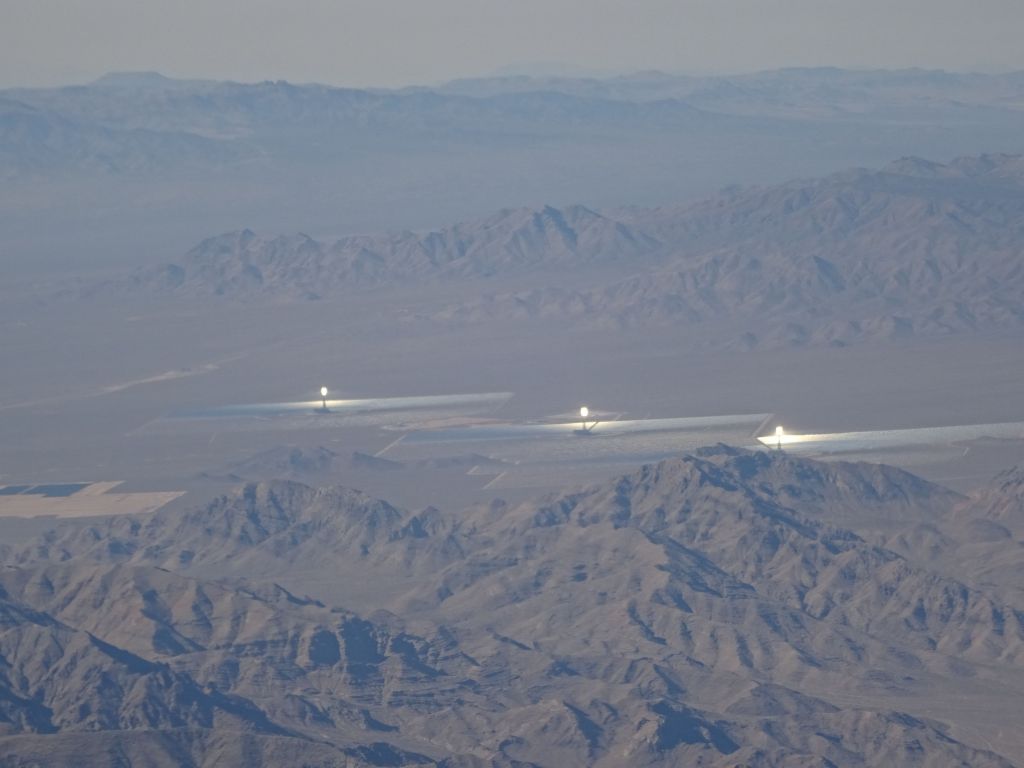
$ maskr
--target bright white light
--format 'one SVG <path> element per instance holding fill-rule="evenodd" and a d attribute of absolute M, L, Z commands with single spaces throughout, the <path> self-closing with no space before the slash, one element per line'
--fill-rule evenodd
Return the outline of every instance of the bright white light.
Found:
<path fill-rule="evenodd" d="M 781 425 L 776 427 L 775 431 L 775 435 L 780 438 L 784 436 L 784 429 Z"/>
<path fill-rule="evenodd" d="M 580 408 L 580 414 L 581 418 L 586 419 L 589 415 L 589 411 L 588 407 L 584 406 Z"/>
<path fill-rule="evenodd" d="M 322 397 L 326 397 L 328 393 L 328 387 L 324 386 L 320 388 L 320 393 Z"/>

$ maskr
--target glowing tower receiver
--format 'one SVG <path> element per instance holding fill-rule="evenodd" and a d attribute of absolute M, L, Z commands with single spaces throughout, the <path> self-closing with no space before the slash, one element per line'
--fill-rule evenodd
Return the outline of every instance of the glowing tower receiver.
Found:
<path fill-rule="evenodd" d="M 785 434 L 784 429 L 781 425 L 777 426 L 776 425 L 775 434 L 777 442 L 777 449 L 781 451 L 783 438 Z"/>
<path fill-rule="evenodd" d="M 590 415 L 589 407 L 583 406 L 579 409 L 579 413 L 581 422 L 581 428 L 573 431 L 576 435 L 589 435 L 599 422 L 596 419 L 588 423 L 588 419 Z"/>
<path fill-rule="evenodd" d="M 325 413 L 328 410 L 327 405 L 327 399 L 328 389 L 325 385 L 320 388 L 320 393 L 322 400 L 322 409 Z"/>

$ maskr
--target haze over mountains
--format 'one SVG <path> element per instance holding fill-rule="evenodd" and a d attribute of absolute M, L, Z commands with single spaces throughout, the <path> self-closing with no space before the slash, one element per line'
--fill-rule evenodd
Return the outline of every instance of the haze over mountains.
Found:
<path fill-rule="evenodd" d="M 420 312 L 433 321 L 460 323 L 515 319 L 555 319 L 613 327 L 673 325 L 721 334 L 723 325 L 740 345 L 847 344 L 863 340 L 1019 328 L 1024 320 L 1024 277 L 1020 244 L 1024 238 L 1024 159 L 1015 155 L 985 155 L 941 164 L 909 157 L 876 171 L 856 170 L 772 187 L 735 190 L 689 206 L 618 209 L 602 213 L 580 206 L 505 210 L 487 218 L 430 232 L 344 238 L 330 243 L 300 235 L 260 236 L 248 229 L 207 239 L 190 251 L 181 263 L 139 271 L 119 289 L 165 292 L 183 296 L 332 300 L 369 286 L 388 287 L 475 279 L 465 293 L 482 295 Z M 511 292 L 501 289 L 503 279 L 529 278 L 530 287 Z"/>
<path fill-rule="evenodd" d="M 270 232 L 307 232 L 319 237 L 411 227 L 434 227 L 540 201 L 604 208 L 626 205 L 659 205 L 704 197 L 729 184 L 773 183 L 858 166 L 877 167 L 897 157 L 915 155 L 937 160 L 990 151 L 1024 152 L 1024 79 L 1019 75 L 965 75 L 932 71 L 855 72 L 826 69 L 783 70 L 746 76 L 695 78 L 651 72 L 604 80 L 508 78 L 461 81 L 434 88 L 372 91 L 272 82 L 250 84 L 172 80 L 156 74 L 115 74 L 88 85 L 49 89 L 9 89 L 0 93 L 0 212 L 5 248 L 23 269 L 141 264 L 145 253 L 170 261 L 204 235 L 248 226 Z"/>
<path fill-rule="evenodd" d="M 480 96 L 524 92 L 549 91 L 603 99 L 651 101 L 681 99 L 698 108 L 732 114 L 762 114 L 767 111 L 782 116 L 840 117 L 860 113 L 884 114 L 896 119 L 913 113 L 967 110 L 980 105 L 1010 109 L 1020 109 L 1024 73 L 977 74 L 918 69 L 892 70 L 845 70 L 833 67 L 795 68 L 728 76 L 685 76 L 653 71 L 600 79 L 592 78 L 514 76 L 457 79 L 438 88 L 443 92 Z"/>
<path fill-rule="evenodd" d="M 813 765 L 1012 765 L 1024 756 L 1012 714 L 1020 707 L 1024 604 L 983 581 L 964 581 L 924 564 L 922 549 L 900 554 L 867 541 L 882 520 L 906 533 L 920 520 L 950 525 L 968 509 L 977 521 L 1023 515 L 1015 485 L 1002 478 L 971 501 L 896 469 L 866 464 L 829 464 L 719 447 L 638 470 L 595 486 L 514 505 L 490 504 L 454 514 L 433 509 L 410 513 L 346 489 L 316 489 L 286 481 L 248 485 L 205 506 L 95 524 L 68 524 L 10 557 L 0 576 L 3 591 L 5 690 L 0 750 L 6 765 L 24 765 L 71 734 L 84 755 L 112 749 L 156 765 L 247 755 L 248 764 L 491 765 L 574 765 Z M 87 683 L 96 674 L 111 682 L 97 689 Z"/>
<path fill-rule="evenodd" d="M 731 118 L 758 116 L 800 121 L 856 120 L 901 123 L 956 116 L 964 122 L 992 127 L 998 117 L 1012 124 L 1024 107 L 1024 74 L 970 75 L 919 70 L 862 72 L 823 68 L 783 70 L 742 76 L 697 78 L 652 72 L 601 80 L 515 77 L 456 81 L 434 89 L 418 87 L 394 91 L 360 90 L 281 82 L 243 83 L 173 80 L 154 73 L 114 73 L 88 85 L 49 89 L 10 89 L 4 93 L 4 146 L 22 151 L 5 157 L 7 174 L 76 168 L 123 173 L 146 169 L 144 165 L 120 159 L 124 140 L 125 159 L 132 156 L 133 141 L 145 136 L 169 142 L 170 146 L 151 148 L 162 164 L 174 159 L 173 141 L 206 142 L 211 149 L 221 147 L 223 164 L 259 156 L 323 156 L 331 141 L 341 151 L 349 141 L 406 137 L 482 140 L 499 148 L 516 145 L 528 136 L 596 133 L 605 128 L 700 133 L 708 129 L 784 128 L 785 123 L 745 123 Z M 105 133 L 110 143 L 92 146 Z"/>

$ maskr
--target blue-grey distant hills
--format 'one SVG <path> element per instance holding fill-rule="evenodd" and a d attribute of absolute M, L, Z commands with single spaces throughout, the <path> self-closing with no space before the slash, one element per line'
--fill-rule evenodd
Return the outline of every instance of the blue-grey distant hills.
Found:
<path fill-rule="evenodd" d="M 1015 110 L 1020 108 L 1019 96 L 1024 85 L 1024 72 L 997 74 L 963 73 L 921 69 L 887 70 L 847 70 L 831 67 L 786 68 L 785 69 L 727 76 L 689 76 L 650 71 L 605 78 L 511 76 L 471 78 L 452 81 L 437 89 L 444 93 L 482 97 L 541 91 L 564 93 L 580 97 L 651 102 L 680 99 L 700 109 L 729 114 L 771 114 L 776 116 L 815 119 L 860 116 L 891 117 L 958 112 L 965 115 L 975 107 Z"/>
<path fill-rule="evenodd" d="M 168 173 L 184 167 L 199 167 L 237 163 L 256 156 L 260 152 L 254 147 L 186 131 L 140 127 L 119 127 L 115 124 L 66 115 L 48 108 L 29 105 L 15 100 L 0 98 L 0 174 L 9 178 L 38 175 L 61 176 L 94 173 L 118 175 Z"/>
<path fill-rule="evenodd" d="M 430 286 L 471 279 L 474 288 L 457 301 L 447 300 L 426 314 L 433 322 L 474 322 L 558 318 L 587 325 L 634 326 L 675 325 L 723 331 L 738 344 L 846 344 L 869 338 L 951 334 L 982 330 L 1019 329 L 1024 323 L 1024 157 L 986 154 L 942 164 L 908 157 L 876 170 L 861 169 L 769 187 L 732 190 L 696 204 L 674 207 L 613 209 L 600 212 L 581 206 L 513 209 L 438 230 L 319 240 L 303 235 L 265 236 L 246 230 L 206 239 L 175 264 L 141 270 L 114 285 L 118 291 L 153 291 L 181 296 L 221 296 L 238 299 L 330 299 L 366 287 Z"/>
<path fill-rule="evenodd" d="M 530 137 L 566 135 L 613 138 L 603 132 L 614 129 L 691 131 L 732 129 L 742 133 L 765 130 L 781 135 L 799 123 L 814 124 L 827 133 L 829 123 L 928 123 L 945 132 L 944 119 L 955 115 L 960 122 L 995 125 L 1001 117 L 1011 121 L 1024 115 L 1024 72 L 999 75 L 963 74 L 921 70 L 859 72 L 827 68 L 782 70 L 726 77 L 691 77 L 652 72 L 605 79 L 508 77 L 455 81 L 435 88 L 417 87 L 395 90 L 369 90 L 272 81 L 253 83 L 171 79 L 156 73 L 113 73 L 87 85 L 42 89 L 8 89 L 0 92 L 5 114 L 32 109 L 43 120 L 71 122 L 84 130 L 147 131 L 221 139 L 251 139 L 276 156 L 315 154 L 331 144 L 341 148 L 348 139 L 362 137 L 382 144 L 398 136 L 470 140 L 488 145 L 518 145 Z M 11 149 L 31 134 L 4 136 Z M 310 146 L 305 141 L 314 135 L 326 142 Z M 888 137 L 879 132 L 871 139 L 884 142 Z M 763 124 L 749 122 L 752 117 L 768 118 Z"/>
<path fill-rule="evenodd" d="M 141 270 L 123 285 L 197 295 L 218 295 L 246 298 L 269 296 L 319 298 L 368 285 L 396 285 L 412 281 L 494 277 L 570 269 L 585 265 L 649 264 L 664 244 L 636 228 L 582 206 L 547 207 L 501 210 L 490 217 L 423 233 L 407 231 L 390 234 L 346 237 L 335 241 L 318 241 L 304 234 L 261 236 L 248 229 L 208 238 L 189 251 L 181 263 Z"/>
<path fill-rule="evenodd" d="M 80 266 L 138 265 L 141 254 L 155 251 L 168 260 L 206 233 L 252 226 L 265 231 L 308 232 L 317 236 L 434 226 L 544 201 L 602 209 L 700 199 L 728 185 L 766 184 L 853 167 L 877 167 L 896 157 L 912 155 L 940 159 L 991 152 L 1024 152 L 1024 74 L 974 75 L 915 70 L 862 72 L 828 69 L 795 69 L 739 76 L 694 78 L 647 72 L 616 78 L 503 78 L 460 81 L 430 88 L 367 90 L 281 82 L 244 83 L 175 80 L 153 73 L 114 74 L 84 86 L 0 90 L 0 243 L 17 265 L 60 262 Z"/>

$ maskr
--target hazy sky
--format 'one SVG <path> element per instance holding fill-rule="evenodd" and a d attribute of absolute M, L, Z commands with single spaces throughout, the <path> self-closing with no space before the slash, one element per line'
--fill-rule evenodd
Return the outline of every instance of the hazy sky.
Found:
<path fill-rule="evenodd" d="M 632 71 L 651 68 L 682 72 L 735 72 L 796 65 L 833 65 L 855 67 L 919 67 L 988 71 L 1024 70 L 1024 0 L 539 0 L 50 0 L 0 0 L 0 86 L 83 82 L 116 70 L 157 70 L 169 75 L 253 81 L 266 79 L 388 86 L 432 82 L 540 63 L 600 71 Z"/>

